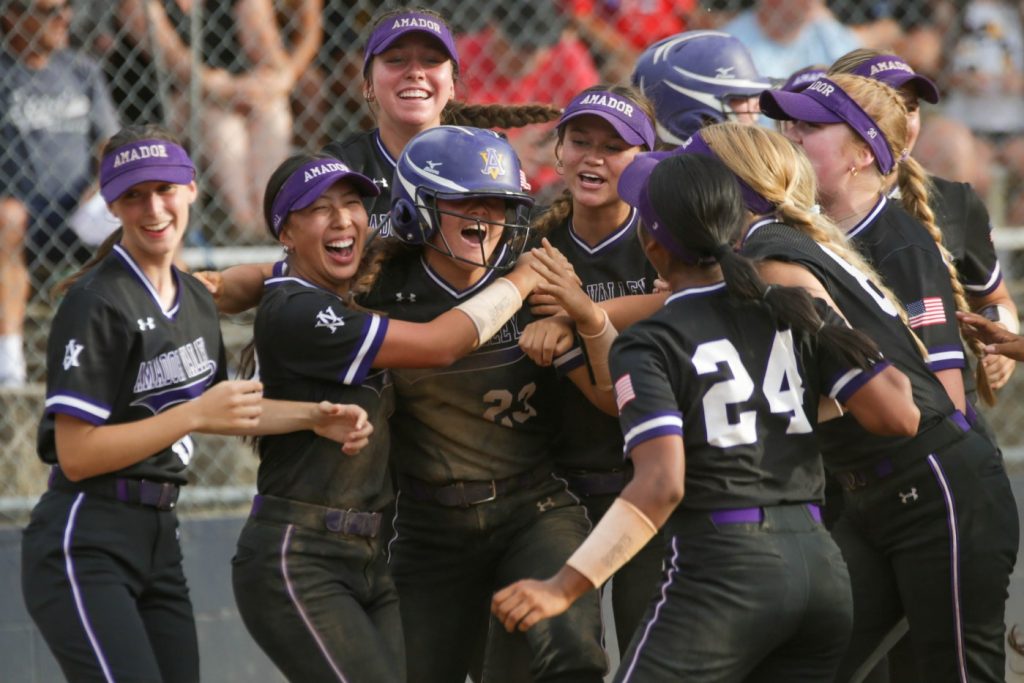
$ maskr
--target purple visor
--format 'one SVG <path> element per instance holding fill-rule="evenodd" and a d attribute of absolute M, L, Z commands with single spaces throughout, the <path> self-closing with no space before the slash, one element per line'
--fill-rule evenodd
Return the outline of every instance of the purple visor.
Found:
<path fill-rule="evenodd" d="M 382 53 L 390 47 L 403 36 L 412 32 L 419 32 L 433 37 L 441 43 L 444 50 L 457 67 L 459 60 L 454 38 L 445 23 L 433 15 L 416 12 L 410 12 L 397 15 L 384 21 L 375 29 L 371 35 L 364 52 L 364 73 L 366 72 L 373 57 Z"/>
<path fill-rule="evenodd" d="M 773 213 L 775 209 L 775 205 L 758 193 L 737 175 L 733 173 L 739 184 L 744 203 L 748 210 L 757 215 L 763 215 Z M 699 132 L 693 135 L 674 150 L 674 154 L 689 153 L 718 158 L 714 151 L 709 147 Z"/>
<path fill-rule="evenodd" d="M 762 113 L 775 120 L 792 120 L 816 123 L 845 123 L 868 144 L 883 175 L 888 175 L 896 164 L 887 140 L 872 118 L 834 82 L 826 78 L 819 78 L 801 92 L 766 91 L 760 95 L 760 104 Z"/>
<path fill-rule="evenodd" d="M 692 265 L 715 262 L 713 256 L 700 254 L 684 246 L 675 238 L 670 229 L 659 217 L 650 201 L 648 190 L 649 179 L 655 168 L 661 161 L 678 153 L 675 152 L 649 152 L 637 154 L 629 165 L 625 168 L 620 176 L 617 188 L 621 199 L 638 210 L 642 223 L 655 240 L 674 256 L 685 263 Z"/>
<path fill-rule="evenodd" d="M 895 55 L 888 54 L 875 57 L 860 64 L 853 68 L 850 73 L 878 80 L 896 89 L 906 86 L 911 87 L 918 96 L 928 102 L 934 104 L 939 101 L 939 92 L 935 83 L 925 76 L 918 74 L 903 60 Z"/>
<path fill-rule="evenodd" d="M 800 92 L 813 82 L 827 75 L 826 69 L 819 66 L 809 66 L 794 72 L 779 89 L 789 92 Z"/>
<path fill-rule="evenodd" d="M 133 186 L 143 182 L 159 181 L 182 185 L 192 182 L 195 177 L 195 167 L 185 150 L 180 146 L 170 141 L 158 139 L 147 139 L 126 144 L 107 154 L 103 157 L 100 168 L 100 192 L 107 204 L 111 204 Z"/>
<path fill-rule="evenodd" d="M 646 145 L 649 150 L 653 150 L 657 139 L 653 123 L 646 113 L 635 103 L 629 99 L 606 91 L 589 91 L 581 94 L 574 98 L 565 109 L 557 125 L 560 127 L 570 120 L 585 115 L 595 115 L 607 121 L 615 130 L 622 139 L 631 145 Z"/>
<path fill-rule="evenodd" d="M 370 178 L 352 170 L 340 161 L 328 158 L 308 162 L 293 172 L 284 183 L 274 199 L 272 207 L 272 230 L 277 237 L 289 213 L 308 207 L 335 183 L 344 180 L 352 183 L 361 196 L 378 196 L 380 191 Z"/>

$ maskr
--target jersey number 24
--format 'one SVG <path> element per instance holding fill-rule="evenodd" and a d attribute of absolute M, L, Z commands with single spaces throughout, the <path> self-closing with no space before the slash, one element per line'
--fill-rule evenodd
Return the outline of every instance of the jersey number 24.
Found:
<path fill-rule="evenodd" d="M 714 383 L 703 396 L 703 411 L 708 442 L 712 445 L 724 448 L 732 446 L 755 443 L 758 439 L 756 410 L 740 411 L 736 422 L 730 422 L 728 406 L 749 401 L 755 389 L 755 385 L 735 346 L 726 338 L 700 344 L 693 355 L 693 364 L 699 376 L 718 372 L 724 363 L 733 377 Z M 789 415 L 788 434 L 805 434 L 813 430 L 803 408 L 804 387 L 793 348 L 792 332 L 785 329 L 775 334 L 761 386 L 761 390 L 772 414 Z"/>

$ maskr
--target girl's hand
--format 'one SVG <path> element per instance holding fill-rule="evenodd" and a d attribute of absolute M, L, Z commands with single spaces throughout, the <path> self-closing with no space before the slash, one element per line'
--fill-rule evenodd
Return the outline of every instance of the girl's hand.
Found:
<path fill-rule="evenodd" d="M 580 281 L 568 259 L 546 239 L 542 239 L 543 249 L 532 250 L 536 258 L 533 268 L 545 279 L 534 289 L 537 294 L 550 295 L 576 323 L 581 333 L 593 335 L 600 332 L 605 322 L 605 315 L 582 289 Z"/>
<path fill-rule="evenodd" d="M 653 293 L 662 293 L 671 294 L 671 288 L 668 282 L 660 277 L 659 277 L 654 280 L 653 287 Z"/>
<path fill-rule="evenodd" d="M 1017 361 L 1024 360 L 1024 337 L 1010 332 L 1000 325 L 980 315 L 972 313 L 957 312 L 957 316 L 961 324 L 961 331 L 966 336 L 978 339 L 986 345 L 985 350 L 986 354 L 1000 355 Z"/>
<path fill-rule="evenodd" d="M 519 345 L 526 355 L 538 365 L 544 367 L 551 365 L 554 358 L 563 354 L 570 350 L 574 343 L 574 331 L 570 319 L 561 316 L 542 319 L 529 324 L 523 331 L 519 340 Z"/>
<path fill-rule="evenodd" d="M 261 413 L 262 384 L 255 380 L 227 380 L 218 383 L 204 392 L 201 396 L 188 403 L 194 411 L 196 423 L 194 431 L 221 434 L 232 434 L 249 433 L 258 426 Z"/>
<path fill-rule="evenodd" d="M 314 408 L 313 421 L 313 430 L 317 435 L 337 442 L 342 445 L 342 451 L 347 455 L 354 455 L 368 444 L 368 440 L 373 431 L 373 425 L 369 422 L 367 412 L 360 406 L 352 404 L 340 404 L 322 401 Z"/>
<path fill-rule="evenodd" d="M 193 273 L 193 276 L 201 282 L 211 294 L 215 302 L 219 301 L 224 289 L 224 280 L 222 274 L 218 271 L 201 271 Z"/>
<path fill-rule="evenodd" d="M 564 613 L 573 603 L 561 588 L 560 584 L 553 578 L 545 581 L 531 580 L 521 580 L 497 592 L 492 599 L 491 610 L 508 632 L 526 631 L 540 621 Z"/>

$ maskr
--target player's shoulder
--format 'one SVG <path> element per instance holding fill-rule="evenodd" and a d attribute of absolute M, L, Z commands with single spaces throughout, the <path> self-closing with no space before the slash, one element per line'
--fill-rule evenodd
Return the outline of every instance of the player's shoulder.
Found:
<path fill-rule="evenodd" d="M 340 140 L 332 141 L 325 145 L 322 151 L 343 161 L 352 167 L 361 167 L 369 160 L 373 158 L 375 134 L 372 130 L 353 134 Z"/>

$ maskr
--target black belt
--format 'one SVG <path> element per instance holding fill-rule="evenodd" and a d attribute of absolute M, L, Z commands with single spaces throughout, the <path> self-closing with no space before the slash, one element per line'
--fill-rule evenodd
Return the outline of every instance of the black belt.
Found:
<path fill-rule="evenodd" d="M 285 524 L 291 524 L 315 530 L 326 530 L 332 532 L 368 538 L 376 538 L 379 534 L 382 517 L 380 513 L 337 509 L 270 496 L 255 495 L 250 513 L 253 518 Z"/>
<path fill-rule="evenodd" d="M 971 428 L 967 419 L 959 411 L 917 436 L 895 457 L 883 457 L 862 468 L 837 472 L 832 474 L 844 490 L 855 491 L 887 478 L 900 470 L 924 459 L 941 448 L 962 438 Z"/>
<path fill-rule="evenodd" d="M 551 477 L 551 471 L 547 464 L 528 472 L 502 479 L 483 481 L 455 481 L 447 484 L 437 485 L 406 475 L 400 475 L 399 484 L 402 492 L 417 501 L 434 503 L 447 507 L 469 507 L 494 500 L 499 496 L 503 496 L 534 486 Z"/>
<path fill-rule="evenodd" d="M 565 479 L 573 493 L 584 496 L 591 496 L 615 494 L 620 493 L 633 477 L 633 472 L 632 468 L 598 471 L 569 471 L 559 472 L 557 475 Z"/>
<path fill-rule="evenodd" d="M 130 478 L 112 477 L 97 479 L 88 479 L 77 482 L 70 481 L 54 466 L 49 477 L 49 488 L 72 493 L 82 492 L 116 500 L 124 503 L 148 506 L 161 510 L 172 510 L 176 505 L 180 491 L 180 486 L 174 483 Z"/>

